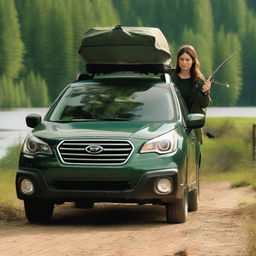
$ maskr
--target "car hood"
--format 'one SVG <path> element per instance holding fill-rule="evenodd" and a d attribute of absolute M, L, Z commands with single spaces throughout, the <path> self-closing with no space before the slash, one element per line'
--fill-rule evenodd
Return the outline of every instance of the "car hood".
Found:
<path fill-rule="evenodd" d="M 63 140 L 63 139 L 86 138 L 90 137 L 93 138 L 126 138 L 149 139 L 154 138 L 171 130 L 175 128 L 176 123 L 168 122 L 147 122 L 115 121 L 93 122 L 78 122 L 60 123 L 44 121 L 33 130 L 34 135 L 41 138 Z"/>

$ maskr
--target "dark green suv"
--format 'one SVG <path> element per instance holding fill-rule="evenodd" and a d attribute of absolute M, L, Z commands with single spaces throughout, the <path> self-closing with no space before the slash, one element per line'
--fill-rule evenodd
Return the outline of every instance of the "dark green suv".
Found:
<path fill-rule="evenodd" d="M 205 116 L 200 114 L 189 114 L 180 95 L 167 74 L 157 77 L 135 74 L 108 75 L 78 80 L 67 86 L 54 103 L 44 118 L 34 114 L 27 116 L 26 121 L 28 126 L 34 128 L 25 140 L 22 148 L 16 180 L 17 197 L 24 200 L 26 216 L 30 222 L 45 222 L 50 220 L 52 215 L 55 204 L 61 204 L 65 202 L 75 202 L 77 207 L 92 208 L 95 202 L 111 202 L 148 204 L 157 204 L 165 206 L 167 222 L 174 223 L 182 223 L 186 221 L 188 211 L 197 211 L 197 205 L 199 182 L 198 174 L 200 163 L 200 145 L 193 129 L 204 126 Z"/>

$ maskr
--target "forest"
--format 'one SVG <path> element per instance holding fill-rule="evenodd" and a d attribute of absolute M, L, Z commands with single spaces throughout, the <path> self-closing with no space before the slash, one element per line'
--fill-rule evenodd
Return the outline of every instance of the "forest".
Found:
<path fill-rule="evenodd" d="M 236 50 L 241 49 L 217 74 L 215 79 L 221 82 L 230 84 L 230 88 L 217 84 L 213 84 L 211 94 L 213 101 L 213 106 L 255 106 L 256 88 L 255 84 L 256 76 L 256 0 L 250 0 L 35 0 L 0 0 L 0 108 L 25 107 L 48 107 L 66 85 L 76 79 L 77 75 L 85 72 L 84 63 L 78 52 L 84 32 L 93 27 L 102 26 L 114 26 L 118 24 L 125 26 L 143 26 L 160 28 L 168 40 L 172 56 L 172 65 L 175 66 L 177 49 L 184 44 L 191 44 L 196 48 L 201 65 L 202 71 L 206 78 L 210 76 L 219 64 Z"/>

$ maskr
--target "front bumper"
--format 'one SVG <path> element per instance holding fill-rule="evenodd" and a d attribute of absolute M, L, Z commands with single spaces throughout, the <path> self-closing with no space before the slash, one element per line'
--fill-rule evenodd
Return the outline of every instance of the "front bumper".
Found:
<path fill-rule="evenodd" d="M 59 187 L 53 183 L 49 184 L 40 172 L 25 170 L 18 170 L 16 178 L 16 186 L 17 196 L 19 199 L 40 198 L 50 200 L 57 203 L 60 202 L 70 202 L 82 199 L 95 202 L 124 202 L 147 203 L 165 203 L 174 201 L 180 198 L 182 198 L 184 189 L 184 182 L 182 177 L 177 169 L 165 169 L 161 170 L 153 170 L 145 172 L 138 181 L 137 183 L 130 187 L 124 188 L 125 189 L 117 188 L 113 189 L 104 187 L 96 190 L 91 188 L 87 189 L 81 187 L 74 189 L 74 187 Z M 167 195 L 162 195 L 155 192 L 155 181 L 162 177 L 167 177 L 172 180 L 173 185 L 173 189 L 171 193 Z M 20 183 L 23 178 L 27 178 L 32 181 L 35 187 L 35 193 L 29 196 L 23 194 L 20 189 Z M 70 184 L 78 181 L 66 180 Z M 79 180 L 80 184 L 84 181 Z M 120 181 L 116 180 L 114 181 L 117 183 Z M 102 182 L 104 180 L 97 180 Z"/>

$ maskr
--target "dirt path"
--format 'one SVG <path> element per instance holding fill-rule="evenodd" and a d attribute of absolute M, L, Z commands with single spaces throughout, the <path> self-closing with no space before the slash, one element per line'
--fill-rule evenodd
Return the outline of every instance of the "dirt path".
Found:
<path fill-rule="evenodd" d="M 171 256 L 180 251 L 187 251 L 178 255 L 201 256 L 239 256 L 245 256 L 246 244 L 246 235 L 241 204 L 250 201 L 255 197 L 248 187 L 244 188 L 229 189 L 229 183 L 204 183 L 201 190 L 200 205 L 198 212 L 189 213 L 188 220 L 186 224 L 172 225 L 165 223 L 165 208 L 160 206 L 149 206 L 109 204 L 97 204 L 93 210 L 78 210 L 69 205 L 57 209 L 54 213 L 53 220 L 50 225 L 31 225 L 24 219 L 6 224 L 0 226 L 0 256 L 39 256 L 43 255 L 52 256 L 136 256 L 140 255 L 147 256 Z"/>

